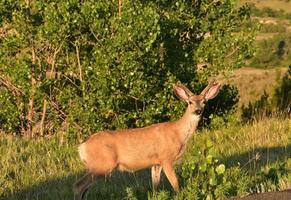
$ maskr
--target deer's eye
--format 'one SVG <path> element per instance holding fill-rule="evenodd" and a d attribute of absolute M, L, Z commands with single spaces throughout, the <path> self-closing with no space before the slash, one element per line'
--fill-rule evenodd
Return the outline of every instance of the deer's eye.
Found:
<path fill-rule="evenodd" d="M 202 113 L 202 109 L 198 109 L 193 112 L 197 115 L 201 115 Z"/>

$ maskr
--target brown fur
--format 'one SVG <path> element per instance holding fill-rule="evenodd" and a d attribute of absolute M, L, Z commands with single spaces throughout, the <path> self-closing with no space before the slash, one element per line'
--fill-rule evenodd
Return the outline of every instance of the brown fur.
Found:
<path fill-rule="evenodd" d="M 203 111 L 205 99 L 207 95 L 213 98 L 217 95 L 220 85 L 211 83 L 203 92 L 203 95 L 194 95 L 186 87 L 179 83 L 174 86 L 174 90 L 177 95 L 189 104 L 184 114 L 179 120 L 172 122 L 168 122 L 156 124 L 143 128 L 113 131 L 103 131 L 95 134 L 88 138 L 85 142 L 80 145 L 79 150 L 81 159 L 88 170 L 87 174 L 76 182 L 74 191 L 75 195 L 75 199 L 82 199 L 84 191 L 87 190 L 95 179 L 91 177 L 103 176 L 110 173 L 115 169 L 122 171 L 135 171 L 146 168 L 152 167 L 152 178 L 153 188 L 157 187 L 160 181 L 160 175 L 162 168 L 166 176 L 175 191 L 179 190 L 178 180 L 174 170 L 174 165 L 182 156 L 186 148 L 186 144 L 196 129 L 202 114 L 194 114 L 198 110 Z M 212 91 L 207 94 L 211 89 Z"/>

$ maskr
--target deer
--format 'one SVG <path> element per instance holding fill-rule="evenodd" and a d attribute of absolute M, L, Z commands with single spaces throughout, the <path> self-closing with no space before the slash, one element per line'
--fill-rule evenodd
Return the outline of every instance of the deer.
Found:
<path fill-rule="evenodd" d="M 98 178 L 104 177 L 109 174 L 114 170 L 134 172 L 142 169 L 151 168 L 152 188 L 156 190 L 160 182 L 161 171 L 163 171 L 175 192 L 179 192 L 179 185 L 177 176 L 174 169 L 174 165 L 180 160 L 186 148 L 187 143 L 196 130 L 203 113 L 205 105 L 207 101 L 216 97 L 219 92 L 221 85 L 212 80 L 199 95 L 195 95 L 185 86 L 179 82 L 173 85 L 173 91 L 179 98 L 187 103 L 187 107 L 182 117 L 175 121 L 166 122 L 154 124 L 143 128 L 138 128 L 108 131 L 101 131 L 94 134 L 78 146 L 79 157 L 87 169 L 87 173 L 76 181 L 73 188 L 75 200 L 84 200 L 85 194 Z"/>

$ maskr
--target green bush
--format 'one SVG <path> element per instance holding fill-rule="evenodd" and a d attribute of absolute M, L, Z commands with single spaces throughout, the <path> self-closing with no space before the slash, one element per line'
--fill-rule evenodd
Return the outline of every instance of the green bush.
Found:
<path fill-rule="evenodd" d="M 291 65 L 289 65 L 288 70 L 285 74 L 282 79 L 279 83 L 279 85 L 275 90 L 274 96 L 273 99 L 273 104 L 275 104 L 278 110 L 278 112 L 282 114 L 290 117 L 291 115 L 291 89 L 290 91 L 291 85 Z"/>
<path fill-rule="evenodd" d="M 216 199 L 221 199 L 226 198 L 226 192 L 230 184 L 227 180 L 224 175 L 226 169 L 224 164 L 219 164 L 215 150 L 215 149 L 211 141 L 209 140 L 206 145 L 205 149 L 201 150 L 201 151 L 197 148 L 193 147 L 191 151 L 192 155 L 190 160 L 189 158 L 182 166 L 182 176 L 187 180 L 186 185 L 187 183 L 187 188 L 183 191 L 184 195 L 188 198 L 195 199 L 205 199 L 209 200 Z"/>
<path fill-rule="evenodd" d="M 182 162 L 181 171 L 182 176 L 185 180 L 184 186 L 180 194 L 177 195 L 175 199 L 226 199 L 233 196 L 243 196 L 252 193 L 259 193 L 279 190 L 283 180 L 288 180 L 288 172 L 287 159 L 283 162 L 264 165 L 260 165 L 258 160 L 260 159 L 258 155 L 250 159 L 245 163 L 229 164 L 226 166 L 217 159 L 221 156 L 217 154 L 216 149 L 212 141 L 207 140 L 205 145 L 201 148 L 197 147 L 197 145 L 193 145 L 189 150 L 187 158 Z"/>
<path fill-rule="evenodd" d="M 247 7 L 237 8 L 232 0 L 215 1 L 168 1 L 164 0 L 154 1 L 124 1 L 120 13 L 117 1 L 70 0 L 50 1 L 43 0 L 29 1 L 12 1 L 6 0 L 1 2 L 1 27 L 4 34 L 0 39 L 0 71 L 5 80 L 9 80 L 14 89 L 23 91 L 17 96 L 10 87 L 6 87 L 8 82 L 0 84 L 1 98 L 0 102 L 7 101 L 10 110 L 0 115 L 0 121 L 7 125 L 1 125 L 2 130 L 26 134 L 32 136 L 62 130 L 68 130 L 73 133 L 84 134 L 102 129 L 112 129 L 143 126 L 157 122 L 175 119 L 182 111 L 183 103 L 176 101 L 172 93 L 172 84 L 179 80 L 196 92 L 206 85 L 208 78 L 241 66 L 245 57 L 251 54 L 250 46 L 253 34 Z M 198 73 L 197 64 L 201 62 L 208 62 L 210 66 Z M 53 124 L 51 129 L 46 128 L 48 124 Z M 240 32 L 234 33 L 239 26 Z"/>
<path fill-rule="evenodd" d="M 208 128 L 217 129 L 221 127 L 227 126 L 228 124 L 232 124 L 236 123 L 237 119 L 234 114 L 236 111 L 236 106 L 239 100 L 239 97 L 238 90 L 235 86 L 229 85 L 223 85 L 223 86 L 220 92 L 216 98 L 208 102 L 205 109 L 201 123 L 208 126 Z"/>
<path fill-rule="evenodd" d="M 0 91 L 0 111 L 1 109 L 0 116 L 0 120 L 1 128 L 7 132 L 12 133 L 16 130 L 20 131 L 21 130 L 17 130 L 22 126 L 19 124 L 20 114 L 21 114 L 17 108 L 16 102 L 14 97 L 10 95 L 7 91 Z"/>

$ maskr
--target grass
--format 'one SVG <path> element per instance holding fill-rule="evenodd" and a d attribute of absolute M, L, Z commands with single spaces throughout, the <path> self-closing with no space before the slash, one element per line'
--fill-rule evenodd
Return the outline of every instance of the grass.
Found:
<path fill-rule="evenodd" d="M 248 0 L 239 0 L 240 4 L 250 3 L 254 3 L 258 8 L 264 8 L 266 7 L 271 8 L 275 10 L 284 10 L 286 12 L 291 12 L 291 1 L 281 0 Z"/>
<path fill-rule="evenodd" d="M 84 173 L 83 166 L 78 158 L 75 145 L 67 144 L 60 145 L 57 139 L 42 138 L 35 140 L 30 140 L 9 136 L 2 134 L 0 138 L 0 151 L 1 155 L 0 162 L 0 199 L 66 199 L 73 199 L 72 186 L 74 181 Z M 214 131 L 208 130 L 204 130 L 198 133 L 192 140 L 184 159 L 183 163 L 191 161 L 191 150 L 194 145 L 202 148 L 206 140 L 210 138 L 213 141 L 222 161 L 231 169 L 227 172 L 231 178 L 237 177 L 235 185 L 241 185 L 234 194 L 241 195 L 247 193 L 250 189 L 246 183 L 250 182 L 253 172 L 269 166 L 276 166 L 282 163 L 286 163 L 288 168 L 291 169 L 291 141 L 291 119 L 269 119 L 250 125 L 239 125 L 222 128 Z M 88 199 L 96 199 L 96 197 L 103 199 L 182 199 L 189 194 L 184 192 L 188 189 L 182 190 L 181 194 L 175 195 L 172 191 L 167 181 L 163 178 L 159 192 L 152 193 L 150 181 L 150 170 L 145 170 L 134 174 L 124 173 L 114 173 L 109 177 L 99 182 L 89 193 Z M 289 178 L 281 184 L 280 188 L 283 189 L 289 187 L 291 182 L 291 176 L 289 173 Z M 260 159 L 252 159 L 258 154 L 260 155 Z M 187 181 L 180 178 L 180 182 L 185 184 Z M 177 171 L 182 171 L 179 166 Z M 242 176 L 242 170 L 244 170 L 244 176 Z M 240 162 L 240 166 L 236 163 Z"/>
<path fill-rule="evenodd" d="M 29 140 L 22 138 L 7 136 L 2 135 L 0 141 L 0 148 L 1 158 L 0 167 L 1 171 L 0 180 L 0 199 L 44 199 L 42 198 L 51 199 L 70 199 L 72 195 L 71 189 L 71 185 L 66 183 L 71 182 L 75 179 L 74 177 L 83 168 L 76 158 L 76 154 L 74 146 L 65 145 L 61 147 L 56 140 L 52 139 L 43 138 L 35 140 Z M 64 182 L 63 180 L 67 179 L 69 180 Z"/>
<path fill-rule="evenodd" d="M 290 63 L 290 58 L 288 55 L 288 47 L 286 46 L 280 47 L 283 52 L 284 56 L 278 56 L 277 52 L 278 52 L 280 44 L 284 43 L 288 44 L 288 36 L 291 30 L 291 22 L 290 18 L 291 8 L 291 1 L 287 0 L 258 0 L 254 1 L 250 0 L 240 0 L 238 5 L 242 5 L 246 3 L 250 3 L 254 5 L 257 9 L 253 8 L 251 13 L 252 17 L 256 23 L 260 24 L 259 29 L 256 35 L 256 39 L 254 43 L 257 51 L 255 55 L 249 61 L 250 65 L 248 64 L 249 67 L 263 68 L 282 67 L 287 67 Z"/>
<path fill-rule="evenodd" d="M 209 130 L 205 130 L 200 134 L 196 136 L 199 141 L 199 144 L 203 144 L 206 140 L 210 138 L 215 144 L 215 146 L 224 161 L 230 165 L 235 164 L 239 162 L 243 165 L 246 163 L 258 153 L 260 154 L 261 159 L 256 161 L 263 165 L 267 165 L 270 163 L 279 161 L 283 159 L 291 158 L 291 120 L 289 119 L 284 120 L 276 119 L 265 119 L 265 120 L 255 123 L 251 125 L 239 126 L 231 126 L 227 127 L 217 130 L 213 131 Z M 289 160 L 290 168 L 291 170 L 291 160 Z M 196 141 L 194 137 L 194 142 Z"/>
<path fill-rule="evenodd" d="M 265 90 L 267 94 L 272 95 L 274 89 L 277 85 L 280 80 L 287 70 L 287 67 L 283 68 L 263 69 L 253 68 L 249 67 L 245 67 L 234 71 L 233 75 L 225 82 L 237 86 L 240 96 L 239 102 L 238 106 L 240 107 L 243 105 L 247 106 L 249 102 L 253 102 L 259 99 L 263 94 Z"/>

